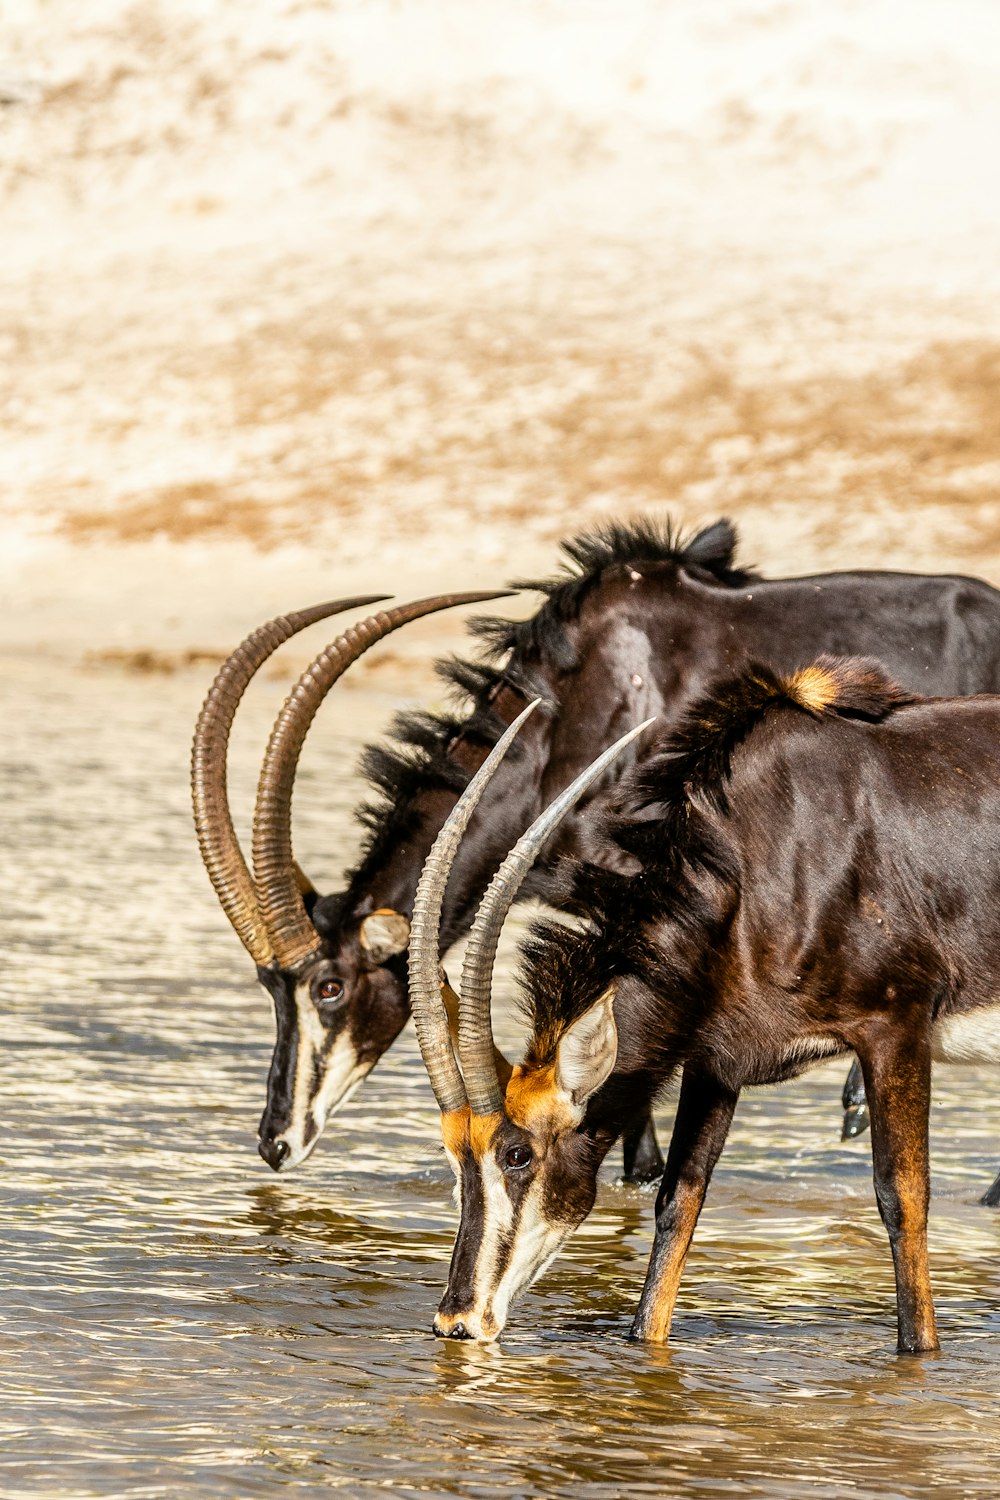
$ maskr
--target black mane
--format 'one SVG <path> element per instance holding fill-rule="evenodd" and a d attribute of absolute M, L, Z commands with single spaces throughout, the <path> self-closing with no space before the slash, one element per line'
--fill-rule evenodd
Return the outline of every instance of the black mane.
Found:
<path fill-rule="evenodd" d="M 559 576 L 551 580 L 517 581 L 511 587 L 545 594 L 545 603 L 535 615 L 523 621 L 487 618 L 472 622 L 470 629 L 485 642 L 487 659 L 494 662 L 509 654 L 534 653 L 561 670 L 572 670 L 577 663 L 563 626 L 576 619 L 587 593 L 609 569 L 630 564 L 675 564 L 694 576 L 731 588 L 741 588 L 759 575 L 733 566 L 738 534 L 729 519 L 722 519 L 686 540 L 672 522 L 641 518 L 629 523 L 614 522 L 560 544 L 568 560 Z"/>
<path fill-rule="evenodd" d="M 435 671 L 455 693 L 471 700 L 471 708 L 465 715 L 412 711 L 397 713 L 391 724 L 392 743 L 368 745 L 362 755 L 361 770 L 380 796 L 361 805 L 356 816 L 368 832 L 359 863 L 349 878 L 351 891 L 361 895 L 368 872 L 378 868 L 393 846 L 405 840 L 420 818 L 414 801 L 421 792 L 444 789 L 460 795 L 470 776 L 448 753 L 459 736 L 468 744 L 492 748 L 507 727 L 489 707 L 493 696 L 505 682 L 527 689 L 527 681 L 522 683 L 514 663 L 505 672 L 486 664 L 451 659 L 436 663 Z"/>
<path fill-rule="evenodd" d="M 875 659 L 824 657 L 788 678 L 757 662 L 736 677 L 715 683 L 690 708 L 660 748 L 635 766 L 619 790 L 624 811 L 606 817 L 604 833 L 638 862 L 643 879 L 584 862 L 574 866 L 566 909 L 583 922 L 579 928 L 544 919 L 533 927 L 523 953 L 521 994 L 532 1037 L 530 1061 L 542 1065 L 553 1059 L 560 1035 L 621 973 L 636 973 L 661 990 L 685 992 L 695 981 L 706 960 L 706 936 L 722 915 L 726 888 L 735 870 L 723 837 L 692 808 L 692 800 L 708 803 L 725 814 L 733 754 L 768 714 L 781 707 L 816 718 L 836 716 L 877 722 L 917 699 L 894 682 Z M 666 927 L 672 930 L 675 967 L 663 972 Z M 645 927 L 654 920 L 659 925 L 656 947 L 646 940 Z"/>
<path fill-rule="evenodd" d="M 568 560 L 561 575 L 552 580 L 516 583 L 513 587 L 540 592 L 546 597 L 540 609 L 526 621 L 482 618 L 469 626 L 483 643 L 483 659 L 475 663 L 451 658 L 437 665 L 438 676 L 470 706 L 453 713 L 404 712 L 394 717 L 390 743 L 367 746 L 360 767 L 380 796 L 360 807 L 358 815 L 367 832 L 360 859 L 350 876 L 347 903 L 362 895 L 369 873 L 379 868 L 394 847 L 405 841 L 420 820 L 415 801 L 423 791 L 445 790 L 460 794 L 469 776 L 449 753 L 458 737 L 471 746 L 491 749 L 506 727 L 490 705 L 505 684 L 527 695 L 539 691 L 531 673 L 536 664 L 560 671 L 572 670 L 577 662 L 566 626 L 577 619 L 585 598 L 609 569 L 630 564 L 675 564 L 695 576 L 725 587 L 739 588 L 757 575 L 733 566 L 737 537 L 733 525 L 724 518 L 685 541 L 672 523 L 644 518 L 628 523 L 612 523 L 561 544 Z"/>
<path fill-rule="evenodd" d="M 890 678 L 878 660 L 860 657 L 842 658 L 826 655 L 787 677 L 756 661 L 735 677 L 716 681 L 686 712 L 662 748 L 638 767 L 631 784 L 638 808 L 661 803 L 677 806 L 690 791 L 700 792 L 722 807 L 733 751 L 768 713 L 783 706 L 817 717 L 834 716 L 878 721 L 917 698 Z"/>

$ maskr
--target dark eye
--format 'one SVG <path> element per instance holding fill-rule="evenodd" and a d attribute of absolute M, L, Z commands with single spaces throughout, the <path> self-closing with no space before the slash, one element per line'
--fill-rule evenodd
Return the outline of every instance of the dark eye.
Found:
<path fill-rule="evenodd" d="M 505 1156 L 505 1167 L 512 1170 L 523 1169 L 531 1163 L 533 1156 L 531 1148 L 524 1144 L 518 1144 L 508 1149 Z"/>
<path fill-rule="evenodd" d="M 344 985 L 338 978 L 326 978 L 317 984 L 315 993 L 318 1000 L 335 1001 L 341 998 L 344 992 Z"/>

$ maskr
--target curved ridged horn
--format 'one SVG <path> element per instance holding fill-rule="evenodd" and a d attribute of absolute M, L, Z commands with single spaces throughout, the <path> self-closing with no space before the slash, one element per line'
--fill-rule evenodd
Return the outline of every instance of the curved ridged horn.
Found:
<path fill-rule="evenodd" d="M 291 835 L 291 807 L 293 787 L 302 745 L 317 711 L 335 682 L 369 647 L 404 624 L 446 608 L 510 596 L 511 590 L 440 595 L 377 613 L 351 627 L 319 654 L 299 679 L 278 715 L 264 758 L 258 786 L 252 840 L 254 874 L 262 914 L 276 961 L 281 968 L 294 969 L 319 948 L 319 938 L 305 911 L 295 874 Z"/>
<path fill-rule="evenodd" d="M 422 1057 L 442 1113 L 460 1108 L 468 1101 L 452 1045 L 446 1010 L 442 999 L 439 970 L 439 934 L 443 900 L 451 867 L 463 836 L 483 792 L 523 724 L 542 700 L 534 699 L 510 725 L 466 787 L 435 840 L 423 866 L 414 901 L 410 933 L 409 958 L 410 999 Z"/>
<path fill-rule="evenodd" d="M 496 1070 L 491 1019 L 492 972 L 502 925 L 519 889 L 548 838 L 589 787 L 633 740 L 655 721 L 650 718 L 621 737 L 593 761 L 547 808 L 520 838 L 495 875 L 481 903 L 467 943 L 460 986 L 459 1052 L 470 1108 L 475 1115 L 490 1115 L 502 1109 L 503 1097 Z"/>
<path fill-rule="evenodd" d="M 257 671 L 281 644 L 308 626 L 337 613 L 377 603 L 389 596 L 369 595 L 342 599 L 276 617 L 251 633 L 225 660 L 214 680 L 198 716 L 192 749 L 191 784 L 195 828 L 204 865 L 225 913 L 247 951 L 258 965 L 265 966 L 272 960 L 272 950 L 252 880 L 236 836 L 229 807 L 227 785 L 227 751 L 232 724 L 242 696 Z"/>

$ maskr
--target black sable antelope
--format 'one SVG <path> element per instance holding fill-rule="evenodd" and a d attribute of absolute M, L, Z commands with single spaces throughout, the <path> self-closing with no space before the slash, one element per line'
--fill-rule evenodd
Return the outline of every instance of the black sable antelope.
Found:
<path fill-rule="evenodd" d="M 609 833 L 636 864 L 632 875 L 580 865 L 567 906 L 581 925 L 541 924 L 527 947 L 524 977 L 531 1031 L 524 1063 L 512 1069 L 495 1056 L 490 1019 L 491 974 L 501 925 L 531 862 L 593 773 L 588 772 L 524 834 L 496 875 L 474 921 L 460 986 L 458 1067 L 438 993 L 436 928 L 441 894 L 465 825 L 508 735 L 464 794 L 430 854 L 416 897 L 410 953 L 411 991 L 422 1052 L 442 1113 L 442 1134 L 459 1185 L 461 1220 L 446 1292 L 433 1326 L 438 1336 L 492 1340 L 502 1330 L 510 1300 L 536 1277 L 593 1205 L 599 1164 L 627 1122 L 646 1109 L 676 1066 L 684 1070 L 675 1125 L 656 1210 L 656 1240 L 631 1336 L 666 1341 L 686 1252 L 742 1087 L 786 1080 L 822 1057 L 856 1051 L 870 1101 L 875 1191 L 895 1263 L 900 1353 L 938 1347 L 927 1259 L 928 1117 L 932 1059 L 1000 1063 L 1000 698 L 916 700 L 890 680 L 875 661 L 824 658 L 786 679 L 759 665 L 710 692 L 629 779 L 629 810 L 610 822 Z M 591 769 L 598 776 L 622 740 Z"/>
<path fill-rule="evenodd" d="M 414 891 L 425 856 L 469 777 L 528 699 L 540 695 L 546 706 L 526 727 L 515 756 L 490 784 L 445 896 L 440 937 L 442 953 L 467 931 L 490 875 L 517 835 L 613 737 L 654 713 L 668 729 L 713 676 L 759 658 L 786 672 L 826 650 L 878 654 L 909 687 L 933 694 L 1000 690 L 1000 593 L 971 579 L 870 572 L 765 581 L 734 563 L 734 529 L 722 521 L 682 545 L 667 528 L 645 523 L 617 527 L 567 543 L 571 574 L 541 586 L 546 603 L 526 622 L 479 622 L 490 656 L 484 664 L 446 663 L 442 676 L 472 699 L 465 716 L 406 715 L 396 725 L 396 745 L 370 749 L 365 766 L 382 799 L 361 811 L 368 838 L 343 892 L 318 897 L 293 863 L 290 810 L 297 760 L 312 720 L 332 684 L 361 653 L 400 625 L 439 608 L 496 595 L 451 595 L 385 611 L 355 625 L 319 656 L 293 689 L 275 728 L 262 770 L 254 827 L 253 879 L 236 844 L 226 798 L 226 746 L 240 694 L 271 651 L 305 625 L 365 600 L 342 601 L 275 620 L 248 637 L 222 668 L 200 716 L 194 748 L 194 811 L 203 857 L 226 913 L 252 956 L 276 1009 L 277 1036 L 260 1136 L 260 1153 L 275 1170 L 292 1168 L 311 1152 L 326 1121 L 389 1047 L 410 1014 L 405 959 Z M 619 857 L 601 836 L 598 813 L 614 790 L 606 782 L 586 797 L 548 845 L 522 893 L 561 903 L 559 860 L 566 853 L 614 864 Z M 651 1127 L 641 1122 L 624 1139 L 626 1176 L 640 1180 L 658 1176 L 663 1166 Z"/>

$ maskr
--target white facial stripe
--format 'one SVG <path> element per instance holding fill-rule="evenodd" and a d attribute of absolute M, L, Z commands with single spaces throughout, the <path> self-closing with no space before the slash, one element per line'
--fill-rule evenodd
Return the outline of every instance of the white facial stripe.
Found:
<path fill-rule="evenodd" d="M 935 1060 L 953 1063 L 989 1063 L 1000 1064 L 1000 1003 L 945 1016 L 936 1022 L 932 1035 L 932 1054 Z"/>
<path fill-rule="evenodd" d="M 511 1299 L 543 1273 L 571 1231 L 569 1226 L 547 1222 L 542 1212 L 544 1184 L 541 1174 L 536 1178 L 521 1201 L 516 1218 L 503 1173 L 491 1153 L 480 1163 L 484 1208 L 484 1225 L 482 1239 L 476 1259 L 473 1309 L 464 1320 L 475 1337 L 492 1341 L 504 1327 Z"/>
<path fill-rule="evenodd" d="M 513 1206 L 507 1193 L 502 1173 L 492 1153 L 488 1151 L 480 1164 L 484 1217 L 482 1238 L 476 1259 L 474 1289 L 474 1307 L 480 1321 L 489 1308 L 498 1273 L 502 1245 L 511 1233 L 513 1225 Z"/>
<path fill-rule="evenodd" d="M 371 1070 L 371 1064 L 360 1062 L 350 1036 L 345 1029 L 337 1039 L 324 1064 L 323 1082 L 312 1103 L 311 1111 L 317 1125 L 317 1135 L 322 1130 L 327 1118 L 349 1100 L 360 1084 Z"/>
<path fill-rule="evenodd" d="M 542 1212 L 543 1178 L 538 1175 L 522 1201 L 514 1236 L 514 1243 L 506 1267 L 495 1286 L 488 1308 L 499 1331 L 505 1324 L 510 1303 L 515 1296 L 534 1282 L 548 1266 L 571 1231 L 567 1225 L 556 1225 L 546 1220 Z"/>
<path fill-rule="evenodd" d="M 461 1215 L 462 1197 L 462 1169 L 460 1161 L 449 1148 L 445 1146 L 446 1155 L 452 1168 L 455 1179 L 455 1185 L 453 1189 L 452 1200 Z"/>
<path fill-rule="evenodd" d="M 360 1062 L 347 1027 L 339 1034 L 322 1063 L 322 1082 L 315 1094 L 311 1093 L 317 1070 L 317 1062 L 328 1045 L 328 1035 L 308 992 L 308 985 L 304 983 L 296 990 L 297 1050 L 290 1125 L 277 1139 L 288 1145 L 290 1152 L 283 1165 L 287 1170 L 305 1160 L 314 1148 L 328 1116 L 348 1100 L 370 1070 L 370 1064 Z M 315 1123 L 315 1130 L 307 1140 L 311 1124 Z"/>

